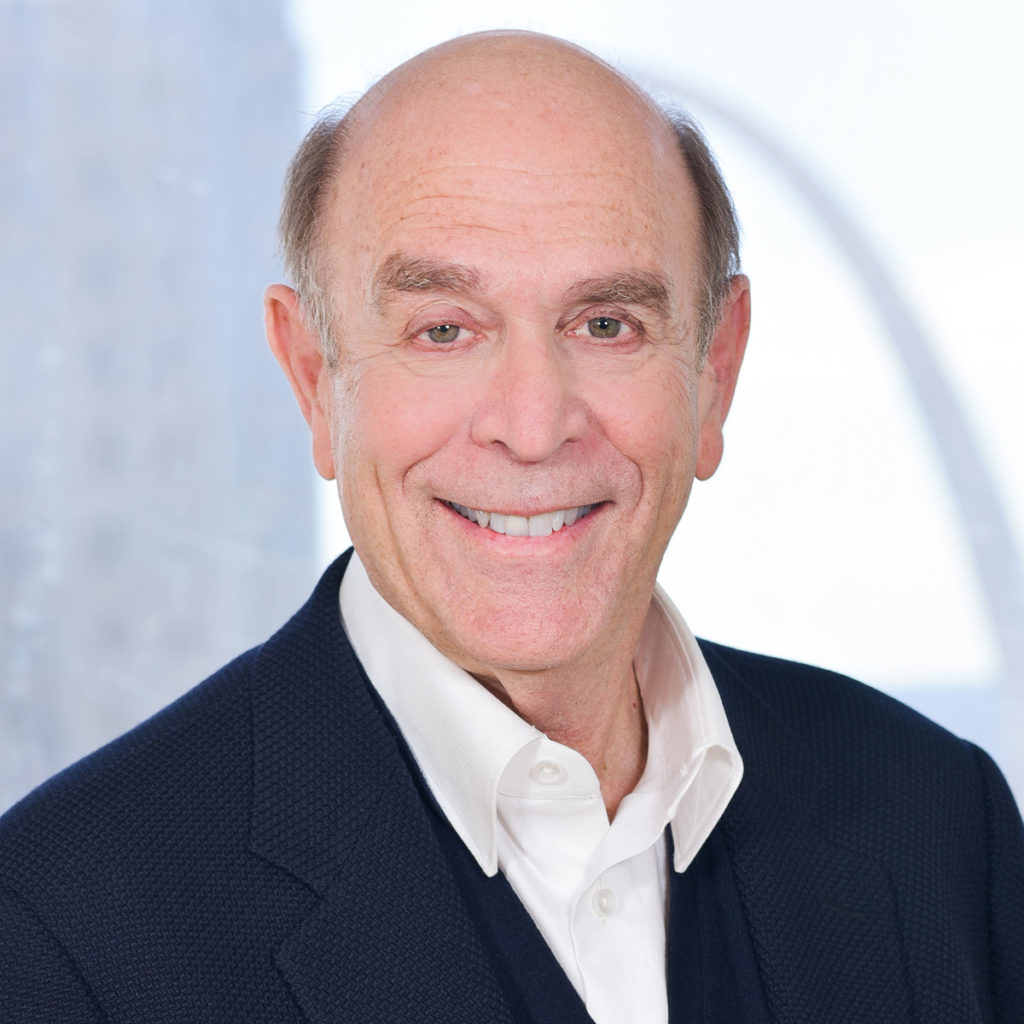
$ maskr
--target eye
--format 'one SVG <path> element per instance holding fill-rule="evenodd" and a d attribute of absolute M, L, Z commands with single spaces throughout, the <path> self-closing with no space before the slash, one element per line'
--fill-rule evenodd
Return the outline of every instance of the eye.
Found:
<path fill-rule="evenodd" d="M 586 321 L 586 333 L 595 338 L 602 339 L 610 339 L 617 338 L 627 326 L 623 321 L 609 316 L 595 316 Z"/>
<path fill-rule="evenodd" d="M 421 336 L 438 345 L 449 344 L 457 340 L 462 329 L 459 325 L 445 323 L 437 325 L 423 332 Z"/>

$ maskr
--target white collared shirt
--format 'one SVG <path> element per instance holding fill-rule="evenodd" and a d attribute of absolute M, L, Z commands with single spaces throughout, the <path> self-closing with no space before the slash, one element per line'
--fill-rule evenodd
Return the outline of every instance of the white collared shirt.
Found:
<path fill-rule="evenodd" d="M 440 807 L 485 873 L 503 872 L 598 1024 L 666 1024 L 665 913 L 668 883 L 664 831 L 671 826 L 675 871 L 685 871 L 719 819 L 742 778 L 742 765 L 716 688 L 695 639 L 667 596 L 657 587 L 634 660 L 648 724 L 648 755 L 644 772 L 634 791 L 622 800 L 610 825 L 596 774 L 582 754 L 547 738 L 441 653 L 375 591 L 357 555 L 353 554 L 340 589 L 341 614 L 355 653 L 398 724 Z"/>

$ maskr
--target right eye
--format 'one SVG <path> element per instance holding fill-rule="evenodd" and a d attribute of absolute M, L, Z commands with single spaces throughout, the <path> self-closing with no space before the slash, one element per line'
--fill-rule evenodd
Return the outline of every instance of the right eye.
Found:
<path fill-rule="evenodd" d="M 459 339 L 462 329 L 459 325 L 445 323 L 439 324 L 424 331 L 420 335 L 421 338 L 437 345 L 442 345 L 449 344 Z"/>

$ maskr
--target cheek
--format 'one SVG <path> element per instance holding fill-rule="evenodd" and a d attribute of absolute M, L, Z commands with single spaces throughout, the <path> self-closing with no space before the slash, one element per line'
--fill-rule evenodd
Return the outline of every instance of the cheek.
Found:
<path fill-rule="evenodd" d="M 366 488 L 369 476 L 376 481 L 376 486 L 386 490 L 401 484 L 407 472 L 447 443 L 457 431 L 464 414 L 458 403 L 465 400 L 465 390 L 430 385 L 422 378 L 375 366 L 370 370 L 339 381 L 335 399 L 339 413 L 335 418 L 335 457 L 349 483 Z"/>
<path fill-rule="evenodd" d="M 660 500 L 666 493 L 688 484 L 696 464 L 697 435 L 695 391 L 686 378 L 667 371 L 630 381 L 620 381 L 619 387 L 605 397 L 602 421 L 611 443 L 641 469 L 647 500 Z"/>

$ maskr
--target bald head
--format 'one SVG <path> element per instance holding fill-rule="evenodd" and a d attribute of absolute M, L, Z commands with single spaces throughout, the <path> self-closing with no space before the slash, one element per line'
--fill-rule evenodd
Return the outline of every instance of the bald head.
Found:
<path fill-rule="evenodd" d="M 668 191 L 693 216 L 698 241 L 695 332 L 701 353 L 707 348 L 730 277 L 738 271 L 737 229 L 729 195 L 703 138 L 688 117 L 664 112 L 630 80 L 582 48 L 548 36 L 522 32 L 489 32 L 460 37 L 426 51 L 387 74 L 346 112 L 328 108 L 309 132 L 290 167 L 280 225 L 286 264 L 307 318 L 319 335 L 326 354 L 333 359 L 331 286 L 332 261 L 326 239 L 332 219 L 375 215 L 364 203 L 346 202 L 358 191 L 376 207 L 387 203 L 393 182 L 414 216 L 416 191 L 406 186 L 419 177 L 424 196 L 431 190 L 431 167 L 439 162 L 476 168 L 483 162 L 490 172 L 482 178 L 497 193 L 516 185 L 514 169 L 528 167 L 534 174 L 557 176 L 570 183 L 587 174 L 588 165 L 612 167 L 644 188 Z M 560 199 L 573 202 L 571 186 Z M 346 224 L 335 223 L 330 231 L 345 231 Z"/>
<path fill-rule="evenodd" d="M 347 119 L 352 135 L 361 130 L 401 129 L 413 122 L 433 117 L 440 126 L 453 117 L 498 112 L 535 130 L 538 118 L 550 115 L 572 122 L 585 122 L 596 114 L 605 113 L 609 121 L 635 119 L 667 140 L 668 120 L 646 94 L 608 64 L 574 44 L 548 36 L 523 32 L 501 31 L 462 36 L 429 49 L 396 68 L 377 83 L 353 106 Z M 508 122 L 492 123 L 492 129 L 504 128 Z"/>

